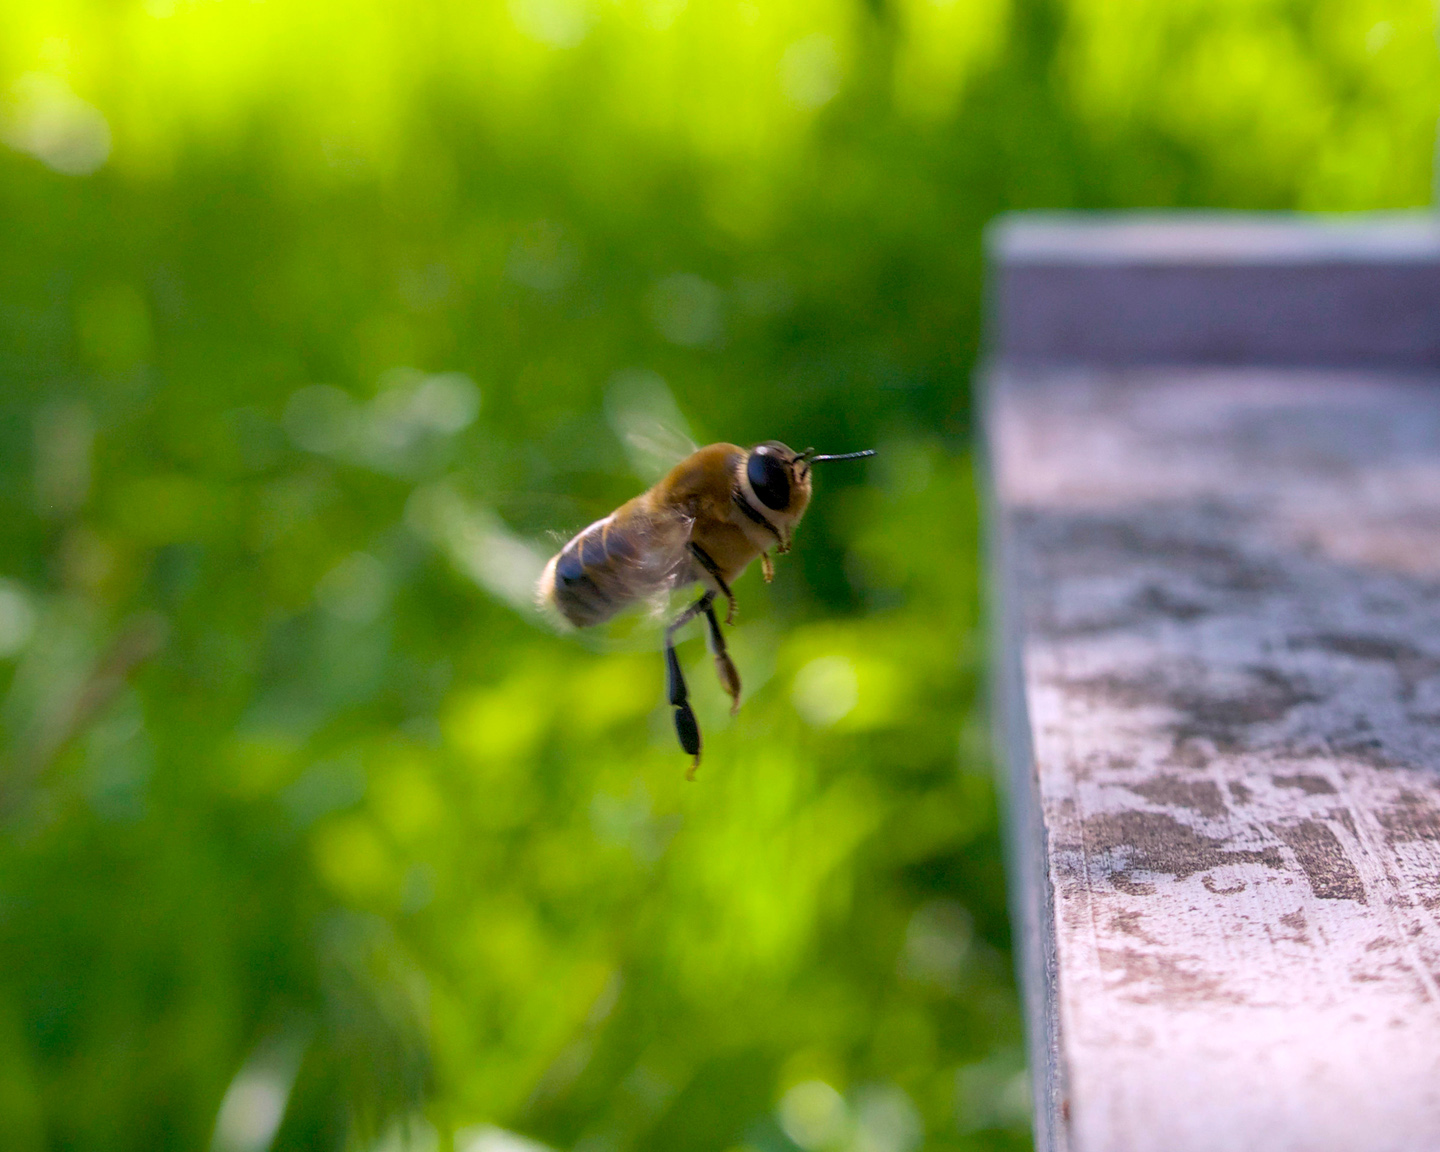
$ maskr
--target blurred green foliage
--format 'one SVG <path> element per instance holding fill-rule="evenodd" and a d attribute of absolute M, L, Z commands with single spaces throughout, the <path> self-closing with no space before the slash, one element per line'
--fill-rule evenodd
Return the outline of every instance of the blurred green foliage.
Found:
<path fill-rule="evenodd" d="M 1012 1149 L 1029 1143 L 995 807 L 982 721 L 976 511 L 966 381 L 979 341 L 982 223 L 1002 209 L 1181 204 L 1314 209 L 1397 208 L 1428 199 L 1437 86 L 1429 4 L 1414 0 L 794 0 L 515 0 L 487 3 L 6 0 L 0 55 L 0 541 L 0 726 L 0 1125 L 6 1149 L 527 1149 L 526 1138 L 581 1152 Z M 688 784 L 669 724 L 654 622 L 632 619 L 597 637 L 557 637 L 528 608 L 529 582 L 544 553 L 653 479 L 659 440 L 687 429 L 696 439 L 882 449 L 874 464 L 833 466 L 773 586 L 747 573 L 733 645 L 747 697 L 734 722 L 694 638 L 682 650 L 709 742 L 698 784 Z"/>

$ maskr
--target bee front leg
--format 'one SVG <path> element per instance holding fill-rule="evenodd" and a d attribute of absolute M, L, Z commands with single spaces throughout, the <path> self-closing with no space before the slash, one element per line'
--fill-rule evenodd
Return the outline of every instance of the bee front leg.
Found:
<path fill-rule="evenodd" d="M 738 672 L 728 653 L 727 647 L 717 618 L 712 607 L 706 607 L 705 612 L 708 624 L 712 650 L 720 682 L 732 699 L 731 715 L 737 714 L 740 706 L 741 684 Z"/>
<path fill-rule="evenodd" d="M 719 593 L 727 599 L 728 607 L 726 623 L 733 625 L 737 608 L 737 604 L 733 593 L 718 566 L 705 550 L 692 541 L 689 546 L 691 553 L 717 585 Z"/>
<path fill-rule="evenodd" d="M 674 633 L 701 612 L 710 613 L 714 594 L 707 593 L 688 608 L 667 627 L 665 635 L 665 652 L 667 679 L 667 698 L 674 711 L 673 717 L 678 739 L 683 750 L 694 758 L 686 778 L 692 780 L 700 762 L 702 742 L 698 723 L 688 701 L 688 691 L 674 645 Z"/>

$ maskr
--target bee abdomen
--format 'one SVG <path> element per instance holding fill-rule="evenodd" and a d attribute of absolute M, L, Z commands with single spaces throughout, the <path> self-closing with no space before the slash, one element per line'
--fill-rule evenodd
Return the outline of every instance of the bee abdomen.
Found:
<path fill-rule="evenodd" d="M 575 627 L 593 626 L 609 619 L 637 597 L 637 589 L 625 578 L 624 565 L 634 563 L 636 549 L 623 533 L 606 532 L 612 517 L 608 517 L 589 526 L 569 542 L 547 565 L 539 586 L 541 599 L 553 605 Z"/>

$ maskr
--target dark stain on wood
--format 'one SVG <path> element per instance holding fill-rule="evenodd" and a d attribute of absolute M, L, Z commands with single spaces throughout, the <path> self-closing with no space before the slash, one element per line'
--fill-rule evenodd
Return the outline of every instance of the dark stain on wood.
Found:
<path fill-rule="evenodd" d="M 1138 784 L 1126 785 L 1127 789 L 1159 805 L 1184 807 L 1211 818 L 1223 817 L 1228 811 L 1222 799 L 1218 785 L 1208 780 L 1189 780 L 1173 775 L 1160 774 Z"/>
<path fill-rule="evenodd" d="M 1330 782 L 1321 776 L 1308 774 L 1296 774 L 1294 775 L 1275 775 L 1271 778 L 1273 783 L 1278 787 L 1296 789 L 1308 795 L 1331 795 L 1336 794 L 1336 790 Z"/>
<path fill-rule="evenodd" d="M 1408 790 L 1401 792 L 1395 804 L 1377 812 L 1377 820 L 1385 830 L 1390 844 L 1419 841 L 1440 841 L 1440 811 L 1421 795 Z"/>
<path fill-rule="evenodd" d="M 1319 702 L 1323 697 L 1309 689 L 1302 680 L 1270 667 L 1260 666 L 1246 669 L 1254 684 L 1250 689 L 1240 694 L 1210 694 L 1189 688 L 1182 688 L 1172 692 L 1167 702 L 1180 714 L 1170 729 L 1176 741 L 1198 737 L 1209 739 L 1220 750 L 1238 750 L 1247 747 L 1249 728 L 1282 720 L 1297 706 Z"/>
<path fill-rule="evenodd" d="M 1298 909 L 1280 917 L 1279 922 L 1283 927 L 1290 929 L 1293 935 L 1274 937 L 1276 939 L 1304 945 L 1310 945 L 1311 941 L 1307 931 L 1308 925 L 1303 910 Z"/>
<path fill-rule="evenodd" d="M 1178 596 L 1164 587 L 1156 584 L 1149 584 L 1131 602 L 1138 612 L 1162 617 L 1182 622 L 1188 622 L 1211 614 L 1213 609 L 1189 599 Z"/>
<path fill-rule="evenodd" d="M 1226 989 L 1218 978 L 1202 971 L 1194 971 L 1182 965 L 1183 960 L 1194 964 L 1199 957 L 1176 957 L 1127 948 L 1123 949 L 1101 949 L 1098 954 L 1102 970 L 1120 973 L 1114 986 L 1118 988 L 1134 988 L 1134 992 L 1123 998 L 1135 1003 L 1156 1003 L 1217 1002 L 1242 1003 L 1242 997 Z M 1141 990 L 1147 985 L 1153 990 Z"/>
<path fill-rule="evenodd" d="M 1207 768 L 1212 761 L 1211 750 L 1201 741 L 1191 741 L 1175 742 L 1165 762 L 1170 765 L 1197 770 Z"/>
<path fill-rule="evenodd" d="M 1067 692 L 1129 709 L 1153 706 L 1166 707 L 1176 715 L 1169 728 L 1177 750 L 1191 740 L 1206 740 L 1222 751 L 1240 751 L 1248 746 L 1251 728 L 1283 720 L 1295 707 L 1321 702 L 1324 698 L 1299 677 L 1262 664 L 1242 670 L 1250 683 L 1240 691 L 1214 693 L 1192 683 L 1166 684 L 1163 673 L 1141 677 L 1106 675 L 1068 680 L 1063 685 Z"/>
<path fill-rule="evenodd" d="M 1270 824 L 1271 830 L 1286 843 L 1296 857 L 1306 875 L 1313 893 L 1319 899 L 1355 900 L 1363 904 L 1367 902 L 1364 886 L 1357 871 L 1332 830 L 1320 821 L 1305 820 L 1294 824 Z"/>
<path fill-rule="evenodd" d="M 1127 910 L 1115 913 L 1108 924 L 1111 931 L 1130 936 L 1150 944 L 1159 943 L 1141 927 L 1142 914 L 1137 910 Z"/>
<path fill-rule="evenodd" d="M 1258 850 L 1228 848 L 1226 840 L 1202 834 L 1168 814 L 1132 810 L 1095 815 L 1084 822 L 1085 845 L 1092 855 L 1108 854 L 1115 860 L 1110 880 L 1119 888 L 1125 880 L 1132 883 L 1129 873 L 1148 872 L 1169 875 L 1179 880 L 1226 864 L 1259 863 L 1280 870 L 1286 868 L 1279 848 L 1271 846 Z"/>
<path fill-rule="evenodd" d="M 1234 544 L 1242 526 L 1253 519 L 1253 512 L 1216 503 L 1212 506 L 1158 505 L 1134 508 L 1119 516 L 1102 512 L 1051 512 L 1027 509 L 1016 512 L 1016 523 L 1033 549 L 1031 556 L 1040 568 L 1067 579 L 1119 575 L 1139 578 L 1126 595 L 1102 608 L 1076 612 L 1065 611 L 1055 604 L 1032 604 L 1031 627 L 1051 639 L 1081 638 L 1122 629 L 1147 627 L 1159 619 L 1188 625 L 1233 605 L 1234 599 L 1277 593 L 1287 587 L 1290 575 L 1269 558 L 1250 554 Z"/>
<path fill-rule="evenodd" d="M 1315 648 L 1356 660 L 1387 664 L 1393 667 L 1399 679 L 1401 700 L 1408 702 L 1413 699 L 1419 682 L 1440 672 L 1440 661 L 1406 641 L 1370 635 L 1334 634 L 1323 634 L 1312 637 L 1298 638 L 1291 641 L 1291 648 Z"/>

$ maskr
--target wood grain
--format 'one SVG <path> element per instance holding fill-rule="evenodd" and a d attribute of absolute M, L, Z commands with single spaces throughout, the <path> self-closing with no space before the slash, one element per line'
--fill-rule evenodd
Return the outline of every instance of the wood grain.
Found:
<path fill-rule="evenodd" d="M 988 382 L 988 433 L 1004 588 L 1018 664 L 1010 693 L 1018 832 L 1034 865 L 1017 898 L 1053 960 L 1032 962 L 1030 982 L 1042 981 L 1041 1090 L 1050 1098 L 1039 1144 L 1075 1152 L 1336 1152 L 1440 1149 L 1440 381 L 1279 369 L 997 370 Z M 1023 818 L 1027 793 L 1036 804 L 1029 831 Z"/>

